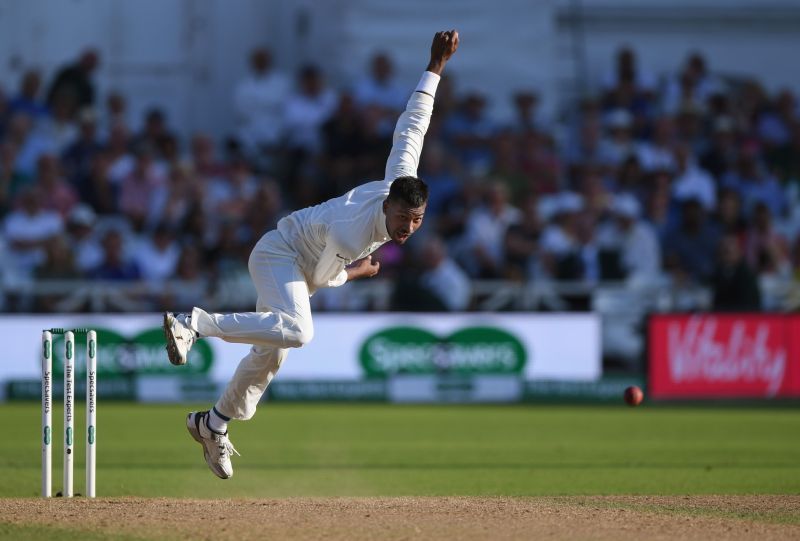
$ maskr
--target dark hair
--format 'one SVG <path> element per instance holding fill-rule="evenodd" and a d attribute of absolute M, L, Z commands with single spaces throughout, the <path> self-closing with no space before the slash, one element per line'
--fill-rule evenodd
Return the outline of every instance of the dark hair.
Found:
<path fill-rule="evenodd" d="M 422 179 L 411 176 L 406 176 L 395 179 L 391 186 L 387 200 L 396 201 L 404 204 L 411 208 L 415 208 L 420 207 L 426 203 L 428 198 L 428 188 L 426 184 Z"/>

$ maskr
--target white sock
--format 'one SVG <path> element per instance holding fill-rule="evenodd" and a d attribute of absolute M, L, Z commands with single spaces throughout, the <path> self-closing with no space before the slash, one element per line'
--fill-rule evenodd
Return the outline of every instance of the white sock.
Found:
<path fill-rule="evenodd" d="M 227 432 L 228 421 L 231 419 L 220 414 L 216 408 L 216 406 L 209 411 L 207 422 L 209 428 L 213 431 L 222 434 Z"/>

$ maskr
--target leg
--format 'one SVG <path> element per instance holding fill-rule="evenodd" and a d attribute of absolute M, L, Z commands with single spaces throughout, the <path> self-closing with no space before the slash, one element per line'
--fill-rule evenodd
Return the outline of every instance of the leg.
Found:
<path fill-rule="evenodd" d="M 233 419 L 244 420 L 252 418 L 263 394 L 274 377 L 289 350 L 272 347 L 253 346 L 249 354 L 240 362 L 235 373 L 215 407 L 221 414 Z"/>
<path fill-rule="evenodd" d="M 297 266 L 294 254 L 288 250 L 282 238 L 276 238 L 277 231 L 266 235 L 254 248 L 249 261 L 249 270 L 258 293 L 257 312 L 225 314 L 210 314 L 199 308 L 194 308 L 191 318 L 191 327 L 202 336 L 217 337 L 232 343 L 246 343 L 271 348 L 301 347 L 313 338 L 313 328 L 309 300 L 309 292 L 305 277 Z"/>
<path fill-rule="evenodd" d="M 200 313 L 198 329 L 202 335 L 204 327 L 219 334 L 210 334 L 231 342 L 254 343 L 249 354 L 240 362 L 235 374 L 215 407 L 219 413 L 226 417 L 244 420 L 252 418 L 262 396 L 288 352 L 287 347 L 299 347 L 310 340 L 313 332 L 307 284 L 304 277 L 297 267 L 293 256 L 285 253 L 285 245 L 280 238 L 271 238 L 270 233 L 257 244 L 250 257 L 249 269 L 259 295 L 256 311 L 252 313 L 223 315 Z M 199 312 L 196 308 L 192 318 L 193 326 L 195 321 L 194 314 Z M 244 337 L 254 340 L 247 342 Z"/>

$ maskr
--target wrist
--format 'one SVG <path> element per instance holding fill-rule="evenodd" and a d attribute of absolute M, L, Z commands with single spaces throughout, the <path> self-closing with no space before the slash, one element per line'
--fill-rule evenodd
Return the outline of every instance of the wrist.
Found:
<path fill-rule="evenodd" d="M 436 74 L 441 75 L 443 71 L 447 61 L 431 59 L 426 69 L 428 71 Z"/>

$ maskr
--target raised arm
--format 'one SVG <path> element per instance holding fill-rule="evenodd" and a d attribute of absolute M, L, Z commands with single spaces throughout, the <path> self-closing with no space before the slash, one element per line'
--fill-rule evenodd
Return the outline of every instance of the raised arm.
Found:
<path fill-rule="evenodd" d="M 430 61 L 415 91 L 409 100 L 405 110 L 398 120 L 393 137 L 393 145 L 386 166 L 385 179 L 390 181 L 403 176 L 416 176 L 424 139 L 433 109 L 434 98 L 440 77 L 447 62 L 457 50 L 459 42 L 459 36 L 456 30 L 436 32 L 432 43 Z"/>

